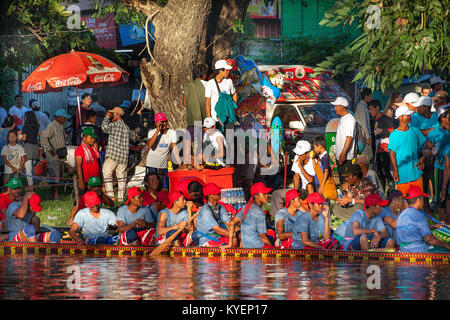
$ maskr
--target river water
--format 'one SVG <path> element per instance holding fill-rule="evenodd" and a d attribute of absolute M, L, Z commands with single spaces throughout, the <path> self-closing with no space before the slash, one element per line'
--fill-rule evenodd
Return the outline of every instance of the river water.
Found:
<path fill-rule="evenodd" d="M 384 262 L 353 263 L 329 261 L 309 261 L 278 259 L 248 259 L 192 257 L 159 257 L 155 259 L 140 257 L 104 257 L 47 255 L 43 256 L 29 255 L 25 256 L 0 256 L 0 299 L 101 299 L 202 300 L 209 299 L 232 300 L 258 300 L 273 299 L 277 300 L 340 299 L 404 299 L 437 300 L 450 298 L 450 264 L 419 264 Z"/>

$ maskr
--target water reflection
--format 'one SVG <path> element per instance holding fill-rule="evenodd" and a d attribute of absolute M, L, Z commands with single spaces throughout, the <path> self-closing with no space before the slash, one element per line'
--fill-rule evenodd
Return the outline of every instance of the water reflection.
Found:
<path fill-rule="evenodd" d="M 138 257 L 112 257 L 108 258 L 94 257 L 36 256 L 0 256 L 0 299 L 176 299 L 191 300 L 198 299 L 245 300 L 262 299 L 289 300 L 312 299 L 449 299 L 450 295 L 449 265 L 440 265 L 379 263 L 381 289 L 369 290 L 367 285 L 369 263 L 351 263 L 328 261 L 309 261 L 277 259 L 236 259 L 217 257 L 212 258 L 176 257 L 160 257 L 153 259 Z M 77 266 L 80 271 L 80 289 L 69 289 L 67 281 L 71 274 L 67 272 L 69 266 Z"/>

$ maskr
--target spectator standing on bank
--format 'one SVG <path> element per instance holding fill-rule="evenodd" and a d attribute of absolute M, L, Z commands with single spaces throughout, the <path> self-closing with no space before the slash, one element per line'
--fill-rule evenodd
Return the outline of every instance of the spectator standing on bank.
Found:
<path fill-rule="evenodd" d="M 19 130 L 22 130 L 23 127 L 24 117 L 25 112 L 30 111 L 27 107 L 24 106 L 24 101 L 22 95 L 19 95 L 21 94 L 15 96 L 15 105 L 9 108 L 9 114 L 15 116 L 22 121 L 22 124 L 18 125 Z"/>
<path fill-rule="evenodd" d="M 39 131 L 41 132 L 47 128 L 47 127 L 50 123 L 51 122 L 48 116 L 40 110 L 40 105 L 38 101 L 32 98 L 29 102 L 29 106 L 32 111 L 34 111 L 34 112 L 39 123 Z"/>
<path fill-rule="evenodd" d="M 83 124 L 87 119 L 87 114 L 88 110 L 92 110 L 92 108 L 90 107 L 92 103 L 92 99 L 91 94 L 87 93 L 84 93 L 81 97 L 80 108 L 80 112 L 78 110 L 78 105 L 76 108 L 76 113 L 75 111 L 76 116 L 75 133 L 80 128 L 81 124 Z M 81 112 L 81 121 L 80 118 L 80 114 Z"/>
<path fill-rule="evenodd" d="M 95 140 L 97 136 L 94 132 L 93 128 L 87 127 L 83 129 L 82 134 L 83 138 L 81 143 L 75 151 L 75 161 L 78 179 L 78 187 L 80 195 L 86 192 L 88 182 L 91 177 L 100 177 L 100 165 L 99 161 L 100 155 L 98 151 L 95 146 Z"/>
<path fill-rule="evenodd" d="M 23 147 L 25 151 L 26 155 L 25 169 L 26 171 L 28 187 L 28 191 L 32 191 L 33 181 L 33 169 L 36 164 L 40 159 L 40 154 L 38 142 L 38 137 L 40 126 L 38 120 L 34 111 L 29 111 L 25 113 L 25 121 L 21 136 L 19 140 L 23 142 Z"/>
<path fill-rule="evenodd" d="M 113 183 L 112 184 L 113 172 L 115 172 L 118 180 L 118 201 L 123 203 L 125 194 L 126 180 L 126 170 L 128 162 L 129 148 L 129 139 L 130 131 L 128 127 L 124 122 L 122 118 L 124 114 L 124 110 L 120 107 L 116 107 L 107 112 L 102 124 L 102 131 L 109 134 L 108 141 L 106 148 L 105 160 L 102 170 L 107 196 L 114 200 Z"/>
<path fill-rule="evenodd" d="M 435 76 L 430 79 L 430 87 L 432 88 L 432 92 L 429 95 L 429 97 L 433 98 L 437 92 L 443 90 L 443 86 L 445 83 L 446 82 L 439 77 L 440 76 Z"/>
<path fill-rule="evenodd" d="M 22 146 L 18 142 L 18 138 L 17 133 L 14 129 L 8 132 L 8 144 L 3 147 L 1 151 L 1 155 L 5 166 L 3 177 L 3 184 L 6 185 L 11 178 L 19 176 L 23 169 L 25 164 L 26 158 L 25 152 Z"/>
<path fill-rule="evenodd" d="M 371 161 L 373 157 L 373 153 L 371 139 L 372 139 L 370 123 L 370 116 L 368 108 L 368 104 L 372 101 L 372 90 L 369 88 L 363 88 L 361 91 L 361 100 L 358 104 L 355 111 L 354 116 L 355 121 L 361 126 L 362 130 L 365 134 L 368 139 L 367 142 L 367 147 L 363 149 L 363 154 L 366 154 Z"/>
<path fill-rule="evenodd" d="M 1 96 L 0 97 L 0 126 L 2 125 L 8 114 L 3 106 L 3 100 Z"/>

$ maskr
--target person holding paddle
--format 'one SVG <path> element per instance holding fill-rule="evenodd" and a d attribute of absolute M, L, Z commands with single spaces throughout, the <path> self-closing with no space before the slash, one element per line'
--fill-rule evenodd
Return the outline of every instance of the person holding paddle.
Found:
<path fill-rule="evenodd" d="M 178 231 L 179 228 L 186 224 L 183 222 L 188 222 L 192 214 L 193 203 L 190 201 L 186 202 L 185 197 L 178 191 L 174 191 L 169 194 L 169 207 L 162 210 L 159 213 L 156 232 L 157 240 L 156 238 L 157 246 L 161 244 L 173 234 Z M 195 224 L 190 224 L 175 238 L 174 243 L 175 246 L 189 246 L 196 240 L 192 238 Z M 184 208 L 187 207 L 187 210 Z"/>

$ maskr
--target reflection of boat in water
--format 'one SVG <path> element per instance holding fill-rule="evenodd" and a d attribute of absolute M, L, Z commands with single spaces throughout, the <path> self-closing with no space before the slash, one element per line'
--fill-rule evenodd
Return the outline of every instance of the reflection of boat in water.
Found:
<path fill-rule="evenodd" d="M 422 263 L 449 263 L 450 253 L 408 253 L 389 251 L 371 251 L 367 252 L 353 251 L 298 250 L 276 249 L 251 249 L 237 248 L 227 249 L 223 251 L 219 248 L 205 247 L 171 247 L 162 252 L 168 256 L 220 257 L 243 258 L 260 258 L 264 259 L 269 258 L 294 259 L 307 260 L 320 260 L 331 259 L 337 261 L 381 261 L 405 262 Z M 7 255 L 47 254 L 74 255 L 115 256 L 148 256 L 156 247 L 130 246 L 86 245 L 82 251 L 79 246 L 72 242 L 56 244 L 40 243 L 10 242 L 0 242 L 0 256 Z"/>

